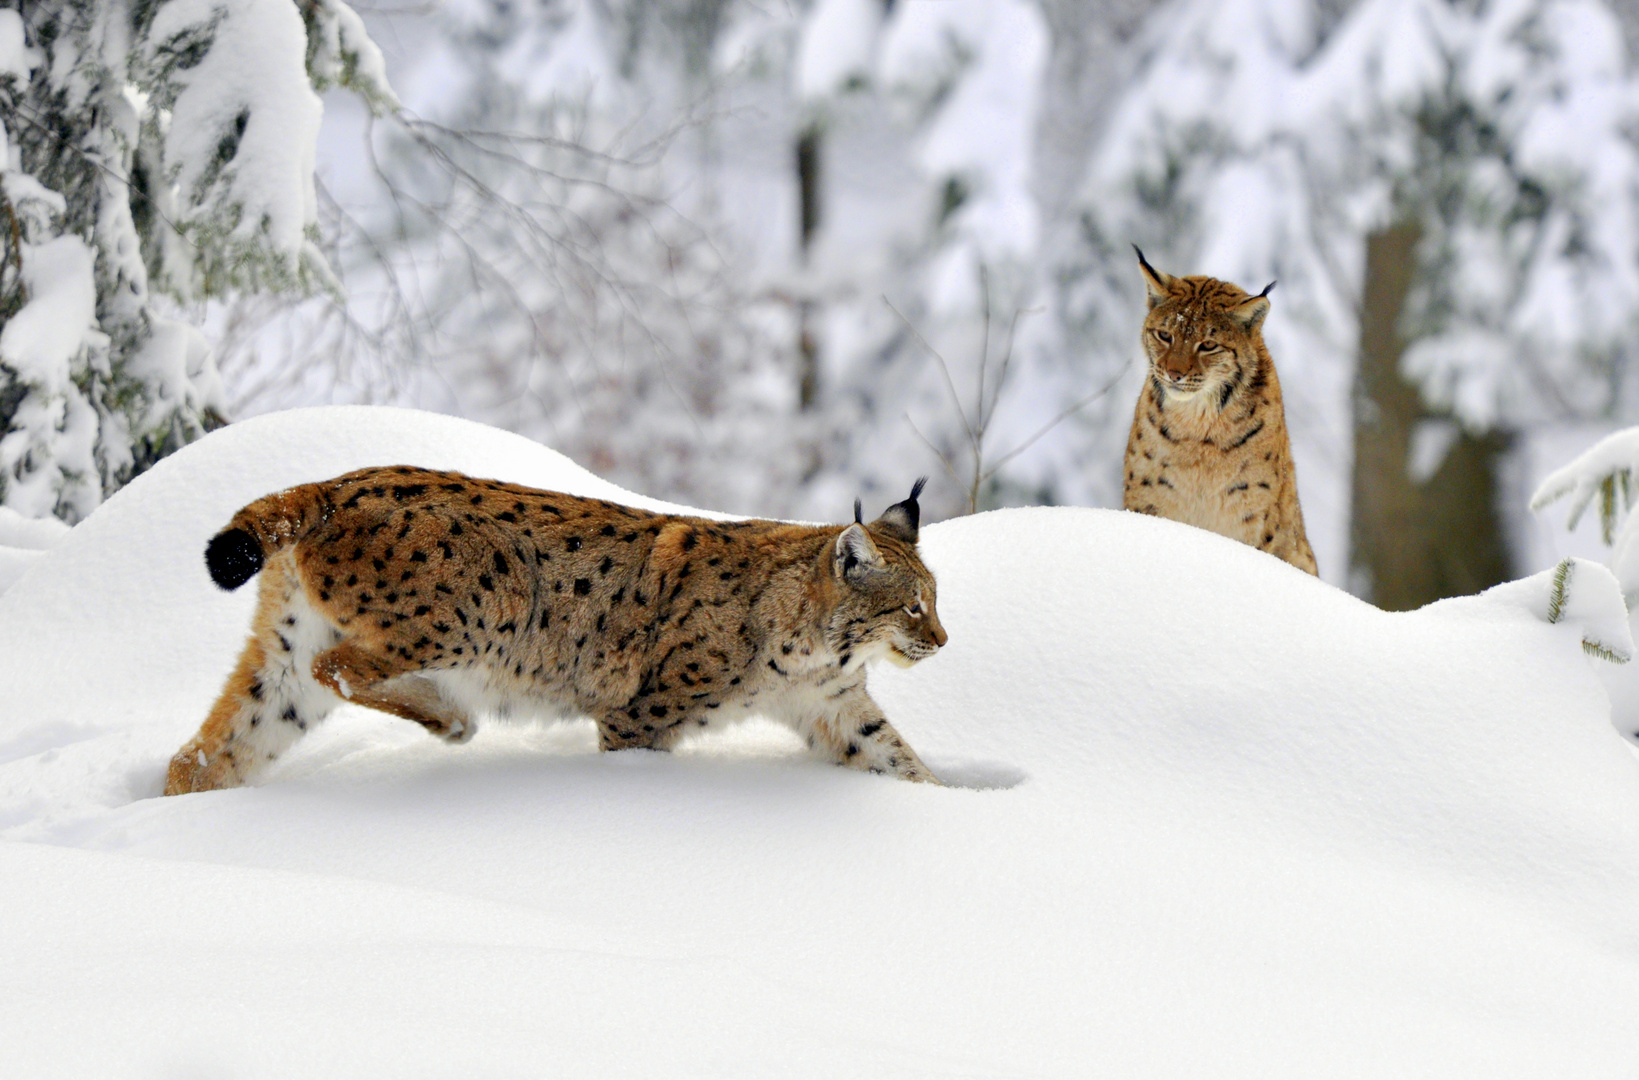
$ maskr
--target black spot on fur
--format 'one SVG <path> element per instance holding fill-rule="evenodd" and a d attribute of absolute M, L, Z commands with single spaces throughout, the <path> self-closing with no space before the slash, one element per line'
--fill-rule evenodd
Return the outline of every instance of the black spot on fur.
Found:
<path fill-rule="evenodd" d="M 589 579 L 583 578 L 579 578 L 575 580 L 574 589 L 575 594 L 579 596 L 588 596 L 591 590 L 591 583 Z"/>

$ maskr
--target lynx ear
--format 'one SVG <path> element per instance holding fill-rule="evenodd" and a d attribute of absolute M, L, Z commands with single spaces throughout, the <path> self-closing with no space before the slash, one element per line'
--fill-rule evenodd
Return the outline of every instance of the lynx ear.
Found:
<path fill-rule="evenodd" d="M 912 544 L 918 541 L 920 512 L 918 498 L 927 481 L 925 476 L 915 482 L 909 498 L 890 507 L 872 524 L 872 528 Z"/>
<path fill-rule="evenodd" d="M 1141 250 L 1134 243 L 1133 248 L 1137 255 L 1145 282 L 1149 307 L 1153 309 L 1167 298 L 1174 280 L 1172 276 L 1164 274 L 1154 269 L 1147 261 Z"/>
<path fill-rule="evenodd" d="M 1261 293 L 1247 299 L 1231 310 L 1231 316 L 1248 332 L 1258 329 L 1271 307 L 1268 295 L 1277 283 L 1272 281 L 1264 289 Z"/>
<path fill-rule="evenodd" d="M 883 568 L 885 563 L 880 553 L 862 525 L 855 523 L 843 530 L 837 539 L 834 549 L 834 562 L 838 575 L 851 580 L 857 580 L 869 572 Z"/>

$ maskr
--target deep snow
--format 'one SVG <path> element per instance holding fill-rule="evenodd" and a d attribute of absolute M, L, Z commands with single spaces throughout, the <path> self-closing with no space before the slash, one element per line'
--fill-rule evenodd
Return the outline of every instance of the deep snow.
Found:
<path fill-rule="evenodd" d="M 254 589 L 217 593 L 199 557 L 205 540 L 251 497 L 360 466 L 404 461 L 659 506 L 619 491 L 526 439 L 446 417 L 391 410 L 315 409 L 245 420 L 186 448 L 123 490 L 30 567 L 0 601 L 0 1036 L 8 1076 L 1167 1076 L 1190 1077 L 1630 1076 L 1639 1045 L 1629 1006 L 1639 992 L 1639 763 L 1610 724 L 1608 702 L 1579 643 L 1589 624 L 1541 620 L 1542 578 L 1407 614 L 1385 614 L 1254 550 L 1174 523 L 1096 509 L 1009 510 L 925 527 L 922 548 L 938 578 L 947 649 L 913 670 L 875 670 L 871 690 L 948 790 L 860 775 L 815 761 L 770 724 L 702 740 L 677 754 L 596 754 L 589 725 L 483 728 L 468 747 L 445 747 L 404 722 L 347 707 L 255 788 L 157 799 L 166 759 L 198 725 L 242 642 Z M 1615 582 L 1580 563 L 1592 625 Z"/>

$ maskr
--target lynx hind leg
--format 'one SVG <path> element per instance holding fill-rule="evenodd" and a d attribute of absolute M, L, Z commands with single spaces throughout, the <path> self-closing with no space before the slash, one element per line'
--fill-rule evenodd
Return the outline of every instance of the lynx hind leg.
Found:
<path fill-rule="evenodd" d="M 289 556 L 271 561 L 264 571 L 251 635 L 234 670 L 199 731 L 170 761 L 165 788 L 166 795 L 213 790 L 249 783 L 332 710 L 335 700 L 312 680 L 309 668 L 312 656 L 335 638 L 334 628 L 307 605 Z"/>
<path fill-rule="evenodd" d="M 597 720 L 600 750 L 605 752 L 626 749 L 650 749 L 662 751 L 671 751 L 681 736 L 681 720 L 666 724 L 633 720 L 625 711 L 617 710 Z"/>
<path fill-rule="evenodd" d="M 812 747 L 830 756 L 839 764 L 865 771 L 890 774 L 909 781 L 941 784 L 888 720 L 868 693 L 861 686 L 842 695 L 833 713 L 805 718 L 796 725 Z"/>
<path fill-rule="evenodd" d="M 478 729 L 475 719 L 444 697 L 431 679 L 417 673 L 419 667 L 390 654 L 377 655 L 355 641 L 345 641 L 318 655 L 313 661 L 312 670 L 315 680 L 334 694 L 351 702 L 415 722 L 437 737 L 456 744 L 468 742 Z"/>

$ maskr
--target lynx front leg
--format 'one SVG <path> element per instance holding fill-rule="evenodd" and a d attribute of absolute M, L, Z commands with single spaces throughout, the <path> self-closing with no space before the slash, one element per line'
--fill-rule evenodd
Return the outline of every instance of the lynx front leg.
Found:
<path fill-rule="evenodd" d="M 839 764 L 867 771 L 892 774 L 902 779 L 937 784 L 941 783 L 902 738 L 861 684 L 849 689 L 836 699 L 835 711 L 814 717 L 798 725 L 799 732 L 808 736 L 811 745 L 832 755 Z"/>
<path fill-rule="evenodd" d="M 372 655 L 353 642 L 345 642 L 318 655 L 313 662 L 313 677 L 333 693 L 353 703 L 401 717 L 421 725 L 430 733 L 448 742 L 457 744 L 469 741 L 476 732 L 476 721 L 446 701 L 431 681 L 415 672 L 411 665 Z"/>

